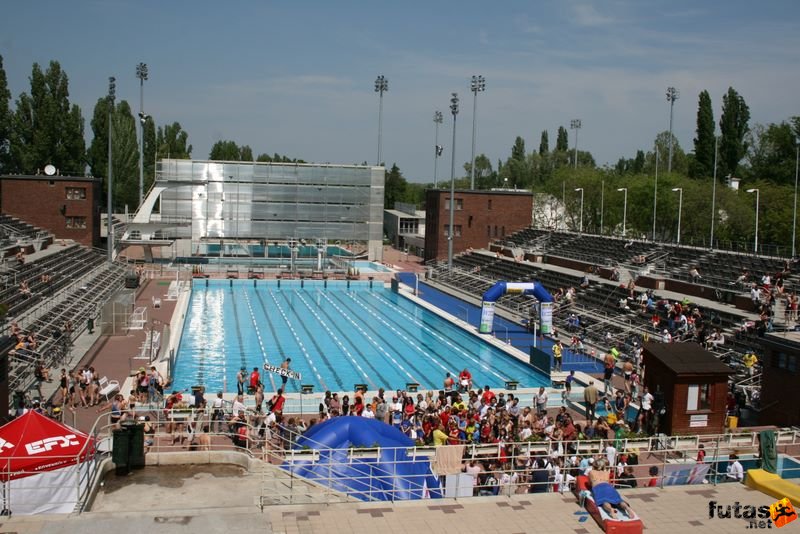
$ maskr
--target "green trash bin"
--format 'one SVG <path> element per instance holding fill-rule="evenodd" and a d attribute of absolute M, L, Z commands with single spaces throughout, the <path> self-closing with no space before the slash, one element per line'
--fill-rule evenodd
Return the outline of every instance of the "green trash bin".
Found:
<path fill-rule="evenodd" d="M 119 429 L 115 429 L 112 434 L 113 439 L 112 448 L 112 461 L 115 465 L 116 475 L 124 475 L 128 474 L 130 468 L 129 463 L 130 441 L 130 432 L 126 427 Z"/>
<path fill-rule="evenodd" d="M 130 440 L 129 445 L 129 466 L 133 469 L 140 469 L 145 467 L 144 434 L 144 424 L 129 424 L 128 427 Z"/>

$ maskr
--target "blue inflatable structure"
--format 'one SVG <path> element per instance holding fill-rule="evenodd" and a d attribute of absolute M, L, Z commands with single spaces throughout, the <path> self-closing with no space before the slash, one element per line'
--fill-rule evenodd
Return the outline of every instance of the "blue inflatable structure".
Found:
<path fill-rule="evenodd" d="M 498 281 L 484 293 L 482 298 L 481 317 L 479 329 L 479 333 L 491 333 L 493 324 L 495 302 L 502 296 L 506 294 L 516 294 L 531 295 L 544 305 L 541 306 L 541 334 L 549 334 L 552 327 L 552 306 L 553 298 L 543 285 L 534 282 L 522 283 Z"/>
<path fill-rule="evenodd" d="M 364 501 L 387 501 L 442 497 L 438 477 L 432 472 L 429 460 L 411 460 L 405 449 L 414 446 L 414 441 L 392 426 L 376 420 L 353 416 L 334 417 L 314 426 L 298 439 L 294 449 L 312 449 L 319 452 L 317 460 L 301 458 L 285 461 L 282 467 L 295 475 L 309 479 Z M 351 457 L 351 448 L 379 448 L 376 455 Z"/>

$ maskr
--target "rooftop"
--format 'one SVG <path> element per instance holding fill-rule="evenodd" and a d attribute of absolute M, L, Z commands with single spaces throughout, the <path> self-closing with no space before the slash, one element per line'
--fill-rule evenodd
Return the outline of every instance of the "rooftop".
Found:
<path fill-rule="evenodd" d="M 716 374 L 729 375 L 733 373 L 732 369 L 723 363 L 715 356 L 698 345 L 693 343 L 661 343 L 649 342 L 644 345 L 645 354 L 649 354 L 659 360 L 669 369 L 678 374 Z"/>

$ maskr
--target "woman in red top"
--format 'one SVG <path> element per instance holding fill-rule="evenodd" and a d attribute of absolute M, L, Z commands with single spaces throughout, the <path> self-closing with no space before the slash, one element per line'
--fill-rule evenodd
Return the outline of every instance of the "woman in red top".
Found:
<path fill-rule="evenodd" d="M 447 441 L 448 445 L 457 445 L 461 443 L 459 437 L 460 432 L 457 425 L 451 420 L 448 431 L 448 439 Z"/>
<path fill-rule="evenodd" d="M 361 416 L 364 409 L 363 399 L 360 395 L 355 398 L 355 403 L 351 409 L 352 415 Z"/>

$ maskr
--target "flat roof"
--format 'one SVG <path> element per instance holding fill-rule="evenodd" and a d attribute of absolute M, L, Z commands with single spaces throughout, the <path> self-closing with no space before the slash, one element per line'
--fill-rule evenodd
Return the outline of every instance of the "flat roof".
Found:
<path fill-rule="evenodd" d="M 410 214 L 406 212 L 394 209 L 385 209 L 384 211 L 394 216 L 402 218 L 422 219 L 424 220 L 426 216 L 426 212 L 419 210 L 414 214 Z"/>
<path fill-rule="evenodd" d="M 0 175 L 0 180 L 19 180 L 42 181 L 75 181 L 92 182 L 99 181 L 102 179 L 90 176 L 71 176 L 57 175 L 49 176 L 44 174 L 36 175 L 24 175 Z"/>
<path fill-rule="evenodd" d="M 504 190 L 476 190 L 456 189 L 454 193 L 465 194 L 497 195 L 510 195 L 533 196 L 531 191 L 521 189 L 517 190 L 506 189 Z M 450 189 L 437 188 L 435 189 L 430 189 L 427 191 L 434 191 L 442 193 L 449 193 Z"/>
<path fill-rule="evenodd" d="M 734 371 L 711 353 L 695 343 L 665 343 L 649 342 L 644 344 L 644 350 L 661 362 L 669 369 L 678 374 L 713 374 L 730 375 Z"/>

